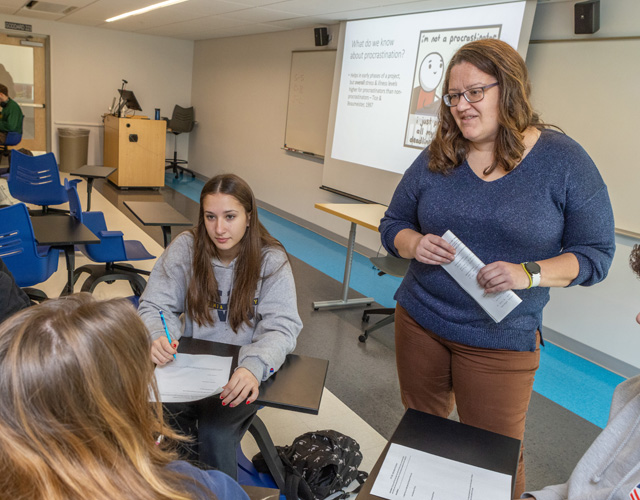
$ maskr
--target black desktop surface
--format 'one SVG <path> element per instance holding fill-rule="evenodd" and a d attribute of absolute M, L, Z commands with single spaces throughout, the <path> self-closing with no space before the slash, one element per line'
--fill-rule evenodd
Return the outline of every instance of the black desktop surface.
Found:
<path fill-rule="evenodd" d="M 356 500 L 371 500 L 380 498 L 370 493 L 391 443 L 395 443 L 445 458 L 509 475 L 512 479 L 512 494 L 514 488 L 521 442 L 518 440 L 451 420 L 421 412 L 413 409 L 408 409 L 372 470 Z"/>

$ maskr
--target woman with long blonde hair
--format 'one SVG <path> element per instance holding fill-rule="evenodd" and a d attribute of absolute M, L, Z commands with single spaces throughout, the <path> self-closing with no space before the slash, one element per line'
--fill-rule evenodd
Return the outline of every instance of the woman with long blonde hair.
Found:
<path fill-rule="evenodd" d="M 218 471 L 202 471 L 184 462 L 176 461 L 176 455 L 165 447 L 160 436 L 164 435 L 175 440 L 183 439 L 164 425 L 160 404 L 149 404 L 150 390 L 157 394 L 152 364 L 149 360 L 150 341 L 145 327 L 128 300 L 120 299 L 99 302 L 87 293 L 49 301 L 19 312 L 0 325 L 0 497 L 14 500 L 146 500 L 247 499 L 246 495 L 232 479 Z"/>

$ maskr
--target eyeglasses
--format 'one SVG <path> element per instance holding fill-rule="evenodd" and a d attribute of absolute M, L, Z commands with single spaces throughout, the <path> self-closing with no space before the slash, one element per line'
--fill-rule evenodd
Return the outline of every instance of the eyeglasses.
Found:
<path fill-rule="evenodd" d="M 443 98 L 445 105 L 449 107 L 454 107 L 458 105 L 461 96 L 464 96 L 465 100 L 470 103 L 480 102 L 484 97 L 484 91 L 500 84 L 496 82 L 485 86 L 473 88 L 469 89 L 464 92 L 460 93 L 445 94 Z"/>

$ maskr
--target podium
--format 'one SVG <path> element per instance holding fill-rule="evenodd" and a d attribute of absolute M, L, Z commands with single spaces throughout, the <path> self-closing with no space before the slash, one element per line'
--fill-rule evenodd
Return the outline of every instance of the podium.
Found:
<path fill-rule="evenodd" d="M 139 118 L 121 118 L 111 115 L 106 115 L 104 122 L 104 150 L 103 165 L 117 169 L 107 178 L 113 183 L 120 188 L 147 187 L 155 188 L 164 186 L 166 131 L 166 122 L 162 120 L 151 120 Z"/>

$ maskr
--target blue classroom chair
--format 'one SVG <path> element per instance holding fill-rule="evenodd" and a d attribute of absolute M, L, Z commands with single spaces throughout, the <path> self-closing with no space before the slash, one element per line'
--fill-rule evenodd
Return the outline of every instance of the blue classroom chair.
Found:
<path fill-rule="evenodd" d="M 23 287 L 30 287 L 45 281 L 58 269 L 59 251 L 50 247 L 38 246 L 36 242 L 30 217 L 26 206 L 22 202 L 0 209 L 0 256 L 13 275 L 18 286 Z"/>
<path fill-rule="evenodd" d="M 65 210 L 50 208 L 51 205 L 58 205 L 68 203 L 67 191 L 61 182 L 57 163 L 53 153 L 36 156 L 29 156 L 14 150 L 11 155 L 8 183 L 9 190 L 12 196 L 22 202 L 42 206 L 42 214 L 47 214 L 51 212 L 62 213 L 69 213 Z M 70 181 L 75 186 L 80 179 Z"/>
<path fill-rule="evenodd" d="M 140 296 L 146 286 L 146 281 L 141 275 L 150 275 L 149 271 L 138 269 L 127 263 L 117 262 L 154 259 L 156 257 L 149 253 L 140 241 L 134 240 L 124 240 L 122 231 L 108 231 L 103 213 L 98 211 L 84 212 L 82 210 L 76 185 L 65 178 L 65 185 L 69 201 L 70 213 L 91 230 L 101 240 L 99 244 L 78 245 L 78 249 L 93 262 L 101 263 L 105 265 L 87 265 L 79 267 L 74 272 L 73 281 L 74 285 L 82 273 L 88 273 L 89 276 L 82 285 L 82 291 L 92 292 L 99 283 L 104 282 L 111 283 L 117 280 L 127 280 L 136 296 Z"/>

